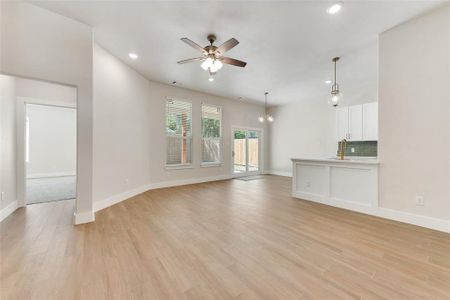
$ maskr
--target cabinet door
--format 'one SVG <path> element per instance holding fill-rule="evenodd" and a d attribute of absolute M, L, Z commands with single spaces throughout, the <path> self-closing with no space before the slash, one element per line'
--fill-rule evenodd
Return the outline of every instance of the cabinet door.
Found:
<path fill-rule="evenodd" d="M 349 122 L 348 107 L 341 107 L 336 109 L 336 118 L 337 124 L 336 122 L 337 134 L 337 140 L 339 141 L 345 138 L 346 140 L 348 137 L 349 126 Z"/>
<path fill-rule="evenodd" d="M 363 139 L 366 140 L 378 140 L 378 105 L 377 101 L 372 103 L 368 103 L 363 105 Z"/>
<path fill-rule="evenodd" d="M 349 135 L 348 139 L 352 141 L 359 141 L 363 139 L 363 106 L 361 105 L 353 105 L 349 107 Z"/>

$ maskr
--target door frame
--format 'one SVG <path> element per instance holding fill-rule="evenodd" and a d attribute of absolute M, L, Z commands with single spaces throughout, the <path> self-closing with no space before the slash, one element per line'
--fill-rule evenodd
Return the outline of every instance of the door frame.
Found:
<path fill-rule="evenodd" d="M 21 97 L 17 97 L 16 116 L 16 125 L 17 133 L 16 146 L 17 158 L 16 156 L 17 172 L 16 176 L 17 182 L 17 193 L 18 203 L 20 207 L 24 207 L 27 205 L 26 190 L 26 155 L 25 149 L 26 143 L 25 139 L 26 123 L 26 108 L 28 104 L 58 107 L 75 109 L 77 116 L 76 122 L 77 136 L 77 140 L 76 144 L 77 150 L 77 164 L 78 162 L 78 114 L 77 103 L 72 103 L 28 97 Z M 78 186 L 78 169 L 76 169 L 76 190 Z M 78 201 L 76 197 L 74 201 Z"/>
<path fill-rule="evenodd" d="M 231 177 L 234 178 L 249 176 L 263 174 L 262 169 L 264 165 L 262 158 L 264 157 L 263 153 L 264 145 L 264 128 L 258 128 L 242 126 L 233 125 L 231 128 L 231 132 L 230 134 L 231 138 L 229 154 L 230 160 L 230 167 Z M 239 173 L 234 173 L 234 158 L 233 154 L 234 148 L 234 130 L 251 131 L 255 131 L 259 133 L 258 154 L 258 171 Z M 246 153 L 246 160 L 248 165 L 248 153 Z M 248 152 L 248 145 L 245 150 Z M 246 137 L 246 144 L 248 140 Z"/>

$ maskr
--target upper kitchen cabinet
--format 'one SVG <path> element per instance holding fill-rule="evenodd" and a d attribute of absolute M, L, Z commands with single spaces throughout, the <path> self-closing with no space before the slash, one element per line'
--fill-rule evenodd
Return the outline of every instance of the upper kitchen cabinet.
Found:
<path fill-rule="evenodd" d="M 337 132 L 337 140 L 345 139 L 349 141 L 357 141 L 378 140 L 378 105 L 376 101 L 372 103 L 362 104 L 345 107 L 336 108 Z"/>
<path fill-rule="evenodd" d="M 368 103 L 363 105 L 363 140 L 378 140 L 378 105 L 377 101 L 372 103 Z"/>
<path fill-rule="evenodd" d="M 359 141 L 363 139 L 363 105 L 352 105 L 354 106 L 349 106 L 349 131 L 348 140 L 353 141 Z"/>
<path fill-rule="evenodd" d="M 340 140 L 344 139 L 348 139 L 349 125 L 349 108 L 347 107 L 340 107 L 336 109 L 336 118 L 337 122 L 336 126 L 337 130 L 337 139 Z"/>

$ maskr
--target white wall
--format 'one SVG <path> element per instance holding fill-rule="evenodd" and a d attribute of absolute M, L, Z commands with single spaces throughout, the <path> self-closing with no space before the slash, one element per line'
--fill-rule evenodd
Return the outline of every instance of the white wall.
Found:
<path fill-rule="evenodd" d="M 394 28 L 380 35 L 379 56 L 380 63 L 379 78 L 379 133 L 380 183 L 379 189 L 381 206 L 406 212 L 442 219 L 450 220 L 450 54 L 450 6 L 446 6 Z M 424 196 L 424 206 L 416 206 L 415 195 Z"/>
<path fill-rule="evenodd" d="M 44 105 L 38 105 L 28 104 L 26 108 L 26 114 L 28 118 L 29 126 L 29 158 L 26 169 L 28 178 L 75 175 L 76 171 L 76 109 Z"/>
<path fill-rule="evenodd" d="M 311 101 L 311 103 L 293 104 L 276 107 L 269 109 L 276 119 L 270 126 L 270 169 L 272 173 L 291 176 L 292 174 L 292 167 L 291 158 L 310 157 L 328 157 L 334 155 L 336 146 L 334 135 L 335 115 L 335 109 L 327 105 L 326 101 Z"/>
<path fill-rule="evenodd" d="M 6 207 L 16 201 L 16 170 L 15 166 L 16 154 L 15 125 L 15 101 L 16 97 L 15 92 L 15 78 L 8 76 L 0 75 L 0 156 L 0 190 L 3 194 L 2 200 L 0 200 L 0 212 Z M 0 214 L 0 222 L 7 214 L 5 211 L 5 214 Z"/>
<path fill-rule="evenodd" d="M 46 103 L 51 103 L 55 105 L 64 106 L 76 107 L 77 101 L 77 89 L 73 87 L 69 86 L 42 81 L 22 78 L 16 78 L 16 90 L 17 96 L 22 98 L 26 98 L 26 100 L 35 100 L 33 102 L 38 102 L 41 100 Z"/>
<path fill-rule="evenodd" d="M 207 178 L 218 178 L 231 175 L 230 155 L 231 125 L 237 125 L 258 128 L 263 128 L 257 119 L 259 114 L 263 111 L 263 107 L 196 92 L 164 84 L 149 81 L 100 47 L 96 45 L 94 49 L 94 181 L 94 202 L 100 202 L 142 187 L 184 180 L 191 180 Z M 174 97 L 186 99 L 193 102 L 193 155 L 194 169 L 165 171 L 165 97 Z M 202 102 L 223 106 L 224 166 L 201 168 L 199 164 L 201 159 L 200 144 L 200 106 Z"/>
<path fill-rule="evenodd" d="M 77 87 L 77 121 L 78 125 L 77 136 L 78 154 L 77 169 L 78 179 L 77 183 L 76 222 L 84 222 L 93 220 L 92 207 L 92 51 L 92 31 L 90 27 L 65 17 L 27 3 L 1 1 L 1 51 L 0 55 L 2 73 L 72 85 Z M 20 199 L 23 202 L 23 195 L 19 195 Z M 20 170 L 24 166 L 17 166 Z"/>

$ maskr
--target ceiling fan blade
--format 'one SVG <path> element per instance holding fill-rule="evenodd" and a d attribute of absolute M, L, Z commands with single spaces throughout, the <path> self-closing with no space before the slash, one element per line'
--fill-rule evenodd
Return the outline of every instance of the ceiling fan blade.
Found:
<path fill-rule="evenodd" d="M 232 65 L 240 67 L 245 67 L 247 63 L 243 61 L 242 61 L 227 57 L 221 57 L 220 59 L 223 63 Z"/>
<path fill-rule="evenodd" d="M 198 58 L 194 58 L 182 60 L 177 62 L 179 64 L 192 63 L 190 62 L 202 61 L 206 59 L 205 57 L 196 57 Z"/>
<path fill-rule="evenodd" d="M 193 48 L 205 54 L 206 52 L 201 46 L 189 39 L 185 37 L 180 40 L 184 42 Z"/>
<path fill-rule="evenodd" d="M 227 51 L 231 49 L 240 43 L 239 42 L 239 41 L 234 38 L 232 38 L 225 42 L 215 50 L 221 54 L 223 54 Z"/>

